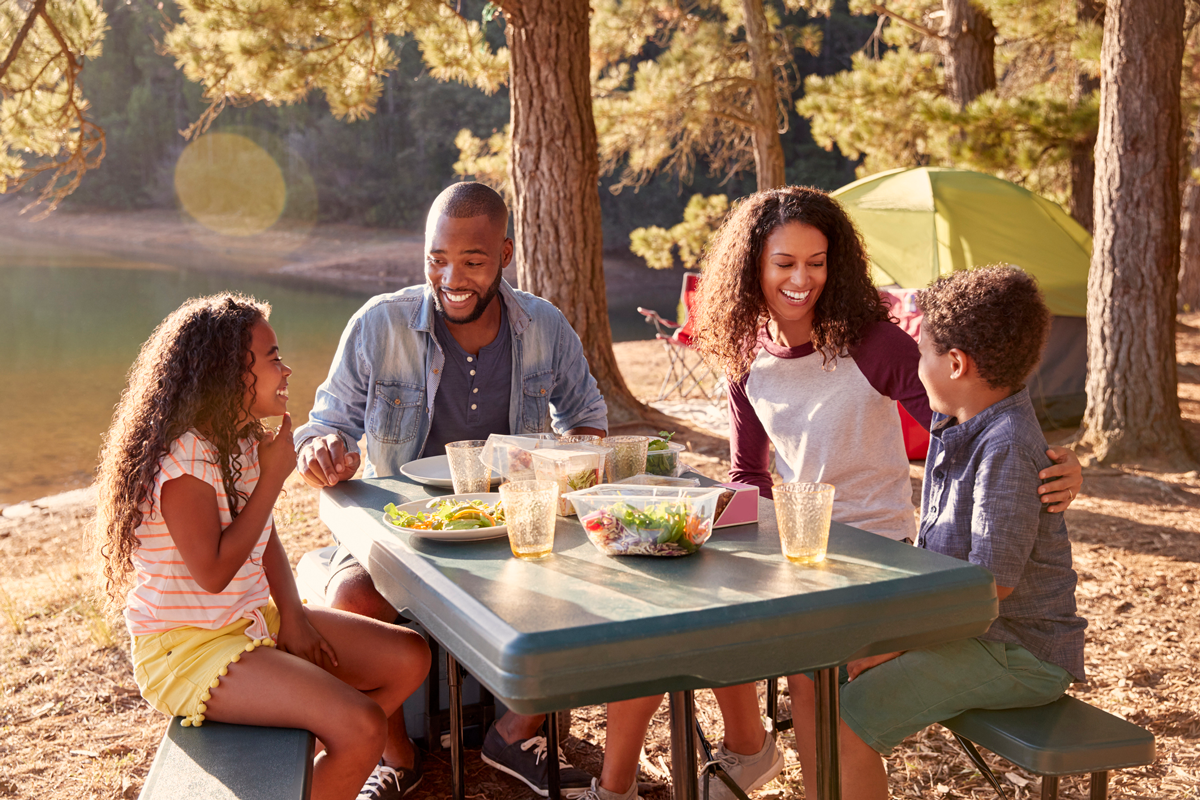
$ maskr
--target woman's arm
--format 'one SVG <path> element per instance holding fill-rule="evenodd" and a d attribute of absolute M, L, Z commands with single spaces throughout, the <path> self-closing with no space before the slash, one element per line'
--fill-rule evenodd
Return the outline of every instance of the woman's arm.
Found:
<path fill-rule="evenodd" d="M 757 486 L 763 498 L 771 499 L 773 482 L 769 470 L 769 438 L 750 402 L 745 388 L 746 378 L 729 382 L 728 391 L 729 402 L 731 462 L 730 480 Z"/>
<path fill-rule="evenodd" d="M 230 525 L 222 530 L 215 490 L 212 485 L 189 474 L 164 482 L 161 494 L 162 513 L 173 541 L 192 577 L 202 588 L 211 593 L 221 593 L 246 562 L 262 534 L 284 481 L 295 465 L 292 447 L 290 415 L 286 415 L 278 434 L 270 434 L 259 444 L 260 476 L 246 504 Z"/>

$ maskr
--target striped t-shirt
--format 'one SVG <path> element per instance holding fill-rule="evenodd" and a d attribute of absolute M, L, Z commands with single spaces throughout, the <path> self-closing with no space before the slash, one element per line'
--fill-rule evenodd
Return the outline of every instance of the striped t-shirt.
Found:
<path fill-rule="evenodd" d="M 253 622 L 245 634 L 251 639 L 270 638 L 260 609 L 268 603 L 269 586 L 262 564 L 263 555 L 273 528 L 273 516 L 269 517 L 250 556 L 223 591 L 216 594 L 206 591 L 192 577 L 163 519 L 160 501 L 162 486 L 168 481 L 187 474 L 207 483 L 215 489 L 222 530 L 232 523 L 227 494 L 218 464 L 217 447 L 195 431 L 191 429 L 172 443 L 151 488 L 149 503 L 143 506 L 143 520 L 135 533 L 140 543 L 132 556 L 136 574 L 134 585 L 128 595 L 124 614 L 132 636 L 161 633 L 185 625 L 214 631 L 245 617 Z M 247 498 L 258 482 L 260 471 L 257 442 L 242 440 L 241 475 L 235 486 Z"/>

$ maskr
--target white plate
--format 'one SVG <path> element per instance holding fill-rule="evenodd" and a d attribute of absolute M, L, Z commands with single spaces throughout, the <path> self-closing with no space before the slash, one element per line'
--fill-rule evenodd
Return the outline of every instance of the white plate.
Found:
<path fill-rule="evenodd" d="M 402 465 L 400 469 L 401 474 L 419 483 L 430 486 L 444 488 L 453 488 L 447 455 L 438 455 L 415 460 Z M 490 480 L 493 486 L 499 484 L 500 476 L 493 473 Z"/>
<path fill-rule="evenodd" d="M 385 525 L 421 538 L 438 541 L 466 542 L 487 540 L 507 536 L 507 526 L 499 526 L 462 530 L 424 530 L 401 527 L 390 523 L 385 512 L 384 517 Z M 484 500 L 491 504 L 500 500 L 500 493 L 472 493 L 451 495 L 432 499 L 438 502 L 446 500 Z M 419 500 L 396 506 L 398 510 L 413 514 L 429 511 L 436 507 L 436 503 L 430 508 L 431 500 Z"/>

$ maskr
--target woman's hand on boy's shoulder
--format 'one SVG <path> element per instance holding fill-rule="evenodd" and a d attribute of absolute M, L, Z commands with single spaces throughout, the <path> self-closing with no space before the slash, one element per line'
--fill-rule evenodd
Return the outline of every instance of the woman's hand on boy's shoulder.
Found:
<path fill-rule="evenodd" d="M 285 415 L 278 431 L 267 431 L 258 446 L 261 479 L 273 481 L 280 487 L 296 466 L 290 413 Z"/>
<path fill-rule="evenodd" d="M 1066 447 L 1055 446 L 1048 449 L 1045 454 L 1053 461 L 1054 465 L 1040 471 L 1038 477 L 1043 481 L 1048 481 L 1037 488 L 1042 503 L 1047 505 L 1047 510 L 1056 513 L 1064 511 L 1070 506 L 1082 487 L 1082 467 L 1075 453 Z"/>

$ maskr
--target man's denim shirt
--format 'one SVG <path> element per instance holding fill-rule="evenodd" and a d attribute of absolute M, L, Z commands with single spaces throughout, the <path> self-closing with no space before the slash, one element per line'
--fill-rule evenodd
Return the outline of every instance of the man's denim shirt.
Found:
<path fill-rule="evenodd" d="M 366 433 L 367 449 L 364 467 L 365 477 L 396 475 L 402 465 L 419 457 L 423 451 L 445 358 L 433 332 L 435 308 L 431 289 L 426 286 L 415 286 L 372 298 L 350 320 L 343 333 L 327 380 L 319 386 L 309 420 L 294 433 L 297 452 L 311 438 L 337 432 L 351 452 L 359 452 L 358 441 Z M 580 340 L 560 311 L 548 301 L 514 289 L 504 280 L 499 288 L 508 312 L 513 352 L 509 421 L 512 434 L 570 430 L 579 427 L 607 428 L 607 406 L 588 367 Z"/>

